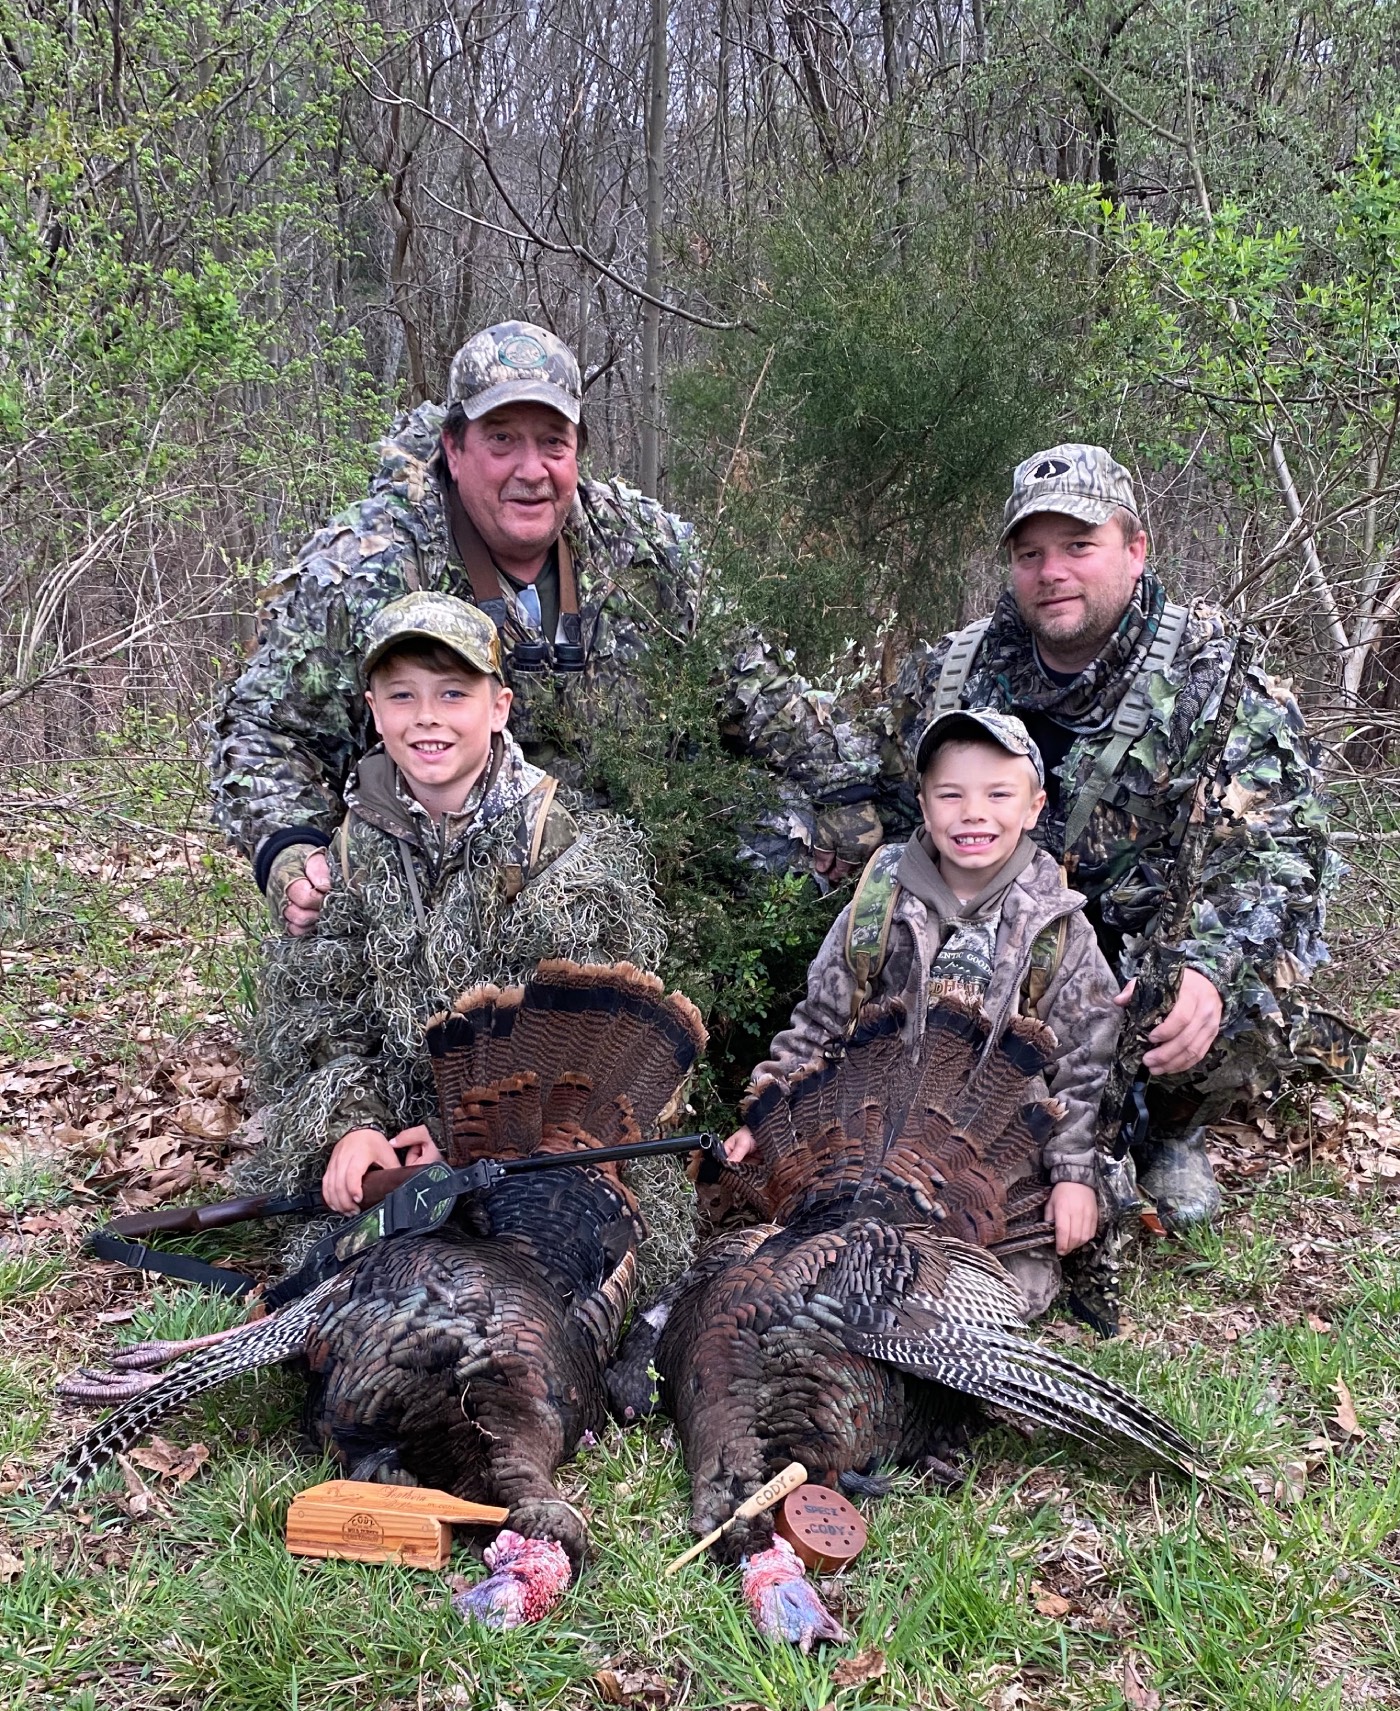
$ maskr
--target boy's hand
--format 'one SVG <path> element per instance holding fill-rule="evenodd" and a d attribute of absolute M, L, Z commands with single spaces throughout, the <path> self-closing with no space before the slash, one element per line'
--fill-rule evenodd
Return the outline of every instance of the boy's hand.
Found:
<path fill-rule="evenodd" d="M 1085 1185 L 1068 1182 L 1055 1184 L 1046 1205 L 1046 1220 L 1054 1224 L 1056 1252 L 1062 1256 L 1092 1240 L 1098 1230 L 1098 1199 L 1094 1190 Z"/>
<path fill-rule="evenodd" d="M 406 1166 L 416 1166 L 441 1161 L 444 1157 L 425 1125 L 416 1125 L 398 1133 L 393 1139 L 391 1144 L 395 1151 L 403 1154 L 402 1162 Z"/>
<path fill-rule="evenodd" d="M 727 1162 L 733 1164 L 740 1163 L 752 1153 L 756 1144 L 755 1138 L 748 1126 L 744 1125 L 735 1131 L 725 1142 L 725 1157 Z"/>
<path fill-rule="evenodd" d="M 323 1177 L 321 1188 L 322 1197 L 333 1210 L 348 1216 L 360 1209 L 364 1177 L 371 1168 L 396 1169 L 400 1161 L 387 1137 L 377 1129 L 362 1128 L 347 1132 L 335 1146 Z"/>

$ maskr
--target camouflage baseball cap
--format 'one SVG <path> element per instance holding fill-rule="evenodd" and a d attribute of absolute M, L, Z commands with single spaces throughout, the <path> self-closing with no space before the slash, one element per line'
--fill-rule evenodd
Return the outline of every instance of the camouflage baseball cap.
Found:
<path fill-rule="evenodd" d="M 1139 515 L 1131 473 L 1102 447 L 1072 443 L 1055 446 L 1023 461 L 1014 471 L 1012 492 L 1004 507 L 1004 525 L 997 547 L 1001 547 L 1024 519 L 1036 513 L 1053 512 L 1068 515 L 1095 527 L 1107 521 L 1120 507 Z"/>
<path fill-rule="evenodd" d="M 1018 717 L 988 708 L 956 709 L 937 716 L 925 727 L 918 740 L 915 759 L 916 773 L 921 776 L 930 762 L 935 747 L 946 741 L 981 733 L 1011 754 L 1027 758 L 1032 763 L 1040 789 L 1044 788 L 1045 778 L 1042 756 L 1024 724 Z"/>
<path fill-rule="evenodd" d="M 576 357 L 564 342 L 546 329 L 519 320 L 495 325 L 472 336 L 457 352 L 451 365 L 446 403 L 461 402 L 469 420 L 475 420 L 492 410 L 515 402 L 535 402 L 550 406 L 576 425 L 580 421 L 582 398 L 581 375 Z"/>
<path fill-rule="evenodd" d="M 367 628 L 362 670 L 366 681 L 387 652 L 406 637 L 422 637 L 437 641 L 460 657 L 469 668 L 504 681 L 501 645 L 497 629 L 486 613 L 455 596 L 427 591 L 416 591 L 388 603 L 373 616 Z"/>

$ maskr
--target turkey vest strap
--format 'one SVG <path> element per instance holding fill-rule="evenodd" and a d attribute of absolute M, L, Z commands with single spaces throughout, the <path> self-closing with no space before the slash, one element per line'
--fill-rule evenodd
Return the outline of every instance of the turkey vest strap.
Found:
<path fill-rule="evenodd" d="M 1067 819 L 1063 848 L 1069 851 L 1087 827 L 1095 810 L 1112 784 L 1130 748 L 1145 732 L 1151 716 L 1150 676 L 1169 669 L 1179 649 L 1189 617 L 1189 608 L 1168 601 L 1164 606 L 1154 638 L 1132 683 L 1121 699 L 1111 725 L 1109 740 L 1100 752 L 1083 787 L 1076 793 Z M 953 635 L 941 670 L 929 718 L 961 708 L 962 694 L 991 618 L 979 620 Z"/>
<path fill-rule="evenodd" d="M 1024 1012 L 1037 1011 L 1062 963 L 1068 939 L 1070 917 L 1066 915 L 1041 930 L 1032 943 L 1029 968 L 1022 989 Z M 1062 888 L 1068 885 L 1067 871 L 1062 864 L 1059 871 Z"/>
<path fill-rule="evenodd" d="M 1157 632 L 1131 685 L 1122 697 L 1112 722 L 1110 738 L 1098 755 L 1088 779 L 1075 795 L 1065 824 L 1064 848 L 1067 853 L 1087 828 L 1094 811 L 1113 782 L 1131 747 L 1147 730 L 1152 708 L 1149 684 L 1153 674 L 1169 670 L 1179 648 L 1189 616 L 1187 607 L 1168 602 L 1163 609 Z"/>
<path fill-rule="evenodd" d="M 855 978 L 850 1007 L 850 1030 L 855 1028 L 861 1007 L 870 1000 L 886 958 L 894 910 L 902 891 L 895 876 L 904 847 L 885 844 L 867 862 L 852 897 L 845 941 L 845 959 Z M 1022 984 L 1022 1010 L 1034 1010 L 1042 1001 L 1062 963 L 1068 939 L 1069 917 L 1064 915 L 1041 930 L 1032 943 L 1028 972 Z M 1069 882 L 1063 866 L 1060 873 L 1062 887 Z"/>
<path fill-rule="evenodd" d="M 520 804 L 527 818 L 528 840 L 523 851 L 524 861 L 508 863 L 505 868 L 505 896 L 507 903 L 513 903 L 534 875 L 555 803 L 559 780 L 546 774 Z M 533 813 L 533 822 L 528 818 Z"/>
<path fill-rule="evenodd" d="M 948 652 L 944 660 L 929 717 L 933 718 L 960 708 L 962 692 L 991 619 L 987 617 L 976 621 L 953 635 Z"/>

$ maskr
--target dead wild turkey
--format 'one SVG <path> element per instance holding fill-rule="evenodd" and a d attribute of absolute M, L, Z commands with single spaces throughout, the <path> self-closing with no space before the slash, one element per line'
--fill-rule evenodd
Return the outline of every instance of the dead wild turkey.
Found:
<path fill-rule="evenodd" d="M 472 1594 L 470 1608 L 498 1620 L 515 1592 L 534 1615 L 530 1571 L 565 1585 L 587 1546 L 583 1519 L 557 1494 L 552 1477 L 586 1431 L 600 1431 L 607 1420 L 602 1368 L 616 1345 L 633 1293 L 641 1219 L 615 1164 L 586 1165 L 587 1149 L 646 1139 L 706 1042 L 695 1007 L 628 964 L 590 967 L 543 961 L 525 988 L 473 990 L 428 1026 L 428 1038 L 450 1163 L 577 1150 L 580 1168 L 509 1177 L 484 1197 L 460 1201 L 448 1224 L 431 1234 L 385 1239 L 295 1304 L 187 1355 L 75 1444 L 51 1475 L 56 1498 L 67 1498 L 104 1464 L 193 1397 L 253 1368 L 299 1359 L 308 1367 L 307 1431 L 354 1477 L 433 1485 L 470 1499 L 507 1505 L 510 1533 L 557 1542 L 554 1563 L 522 1557 Z M 112 1394 L 129 1393 L 134 1381 L 118 1377 Z M 502 1534 L 497 1558 L 516 1550 Z"/>
<path fill-rule="evenodd" d="M 1054 1044 L 1047 1028 L 1017 1017 L 993 1045 L 979 1007 L 954 996 L 935 1001 L 917 1060 L 900 1042 L 901 1004 L 868 1007 L 843 1056 L 754 1094 L 744 1113 L 756 1141 L 756 1162 L 732 1174 L 769 1222 L 721 1235 L 632 1327 L 608 1379 L 615 1412 L 631 1418 L 659 1404 L 676 1419 L 692 1484 L 692 1525 L 698 1536 L 721 1524 L 747 1495 L 794 1459 L 815 1479 L 860 1490 L 880 1466 L 922 1463 L 955 1479 L 947 1464 L 979 1417 L 978 1405 L 1072 1434 L 1095 1448 L 1133 1448 L 1157 1463 L 1189 1470 L 1193 1448 L 1179 1432 L 1127 1393 L 1024 1335 L 1024 1298 L 995 1255 L 1046 1238 L 1038 1155 L 1057 1113 L 1052 1103 L 1027 1097 Z M 788 1613 L 776 1630 L 803 1643 L 840 1632 L 808 1588 L 783 1587 Z M 772 1516 L 736 1527 L 716 1550 L 791 1578 L 792 1563 L 768 1561 Z"/>

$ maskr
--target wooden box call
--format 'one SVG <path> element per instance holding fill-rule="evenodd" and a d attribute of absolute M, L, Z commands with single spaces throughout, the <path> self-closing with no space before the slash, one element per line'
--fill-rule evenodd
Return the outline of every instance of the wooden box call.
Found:
<path fill-rule="evenodd" d="M 397 1561 L 412 1567 L 439 1569 L 447 1564 L 451 1546 L 451 1523 L 501 1526 L 509 1515 L 506 1508 L 463 1501 L 437 1489 L 336 1480 L 305 1490 L 293 1500 L 286 1518 L 286 1545 L 291 1554 L 320 1558 L 339 1558 L 370 1562 Z"/>

